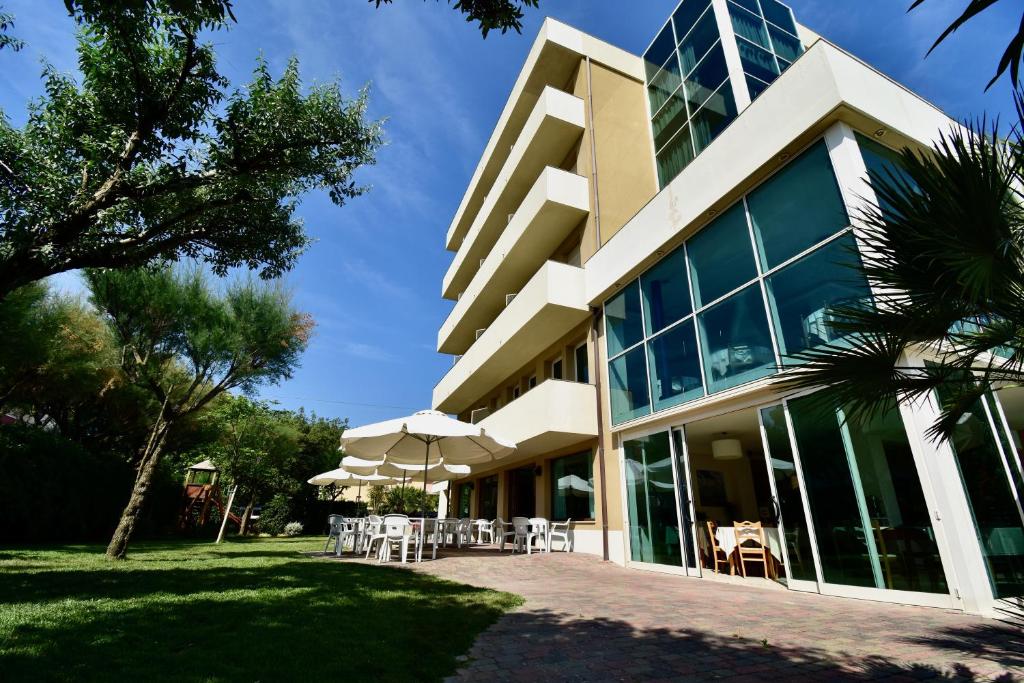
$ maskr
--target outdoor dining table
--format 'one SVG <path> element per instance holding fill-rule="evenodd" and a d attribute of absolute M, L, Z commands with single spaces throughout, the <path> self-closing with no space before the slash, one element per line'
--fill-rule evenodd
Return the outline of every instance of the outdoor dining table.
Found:
<path fill-rule="evenodd" d="M 737 546 L 735 527 L 731 526 L 717 526 L 715 533 L 715 540 L 727 557 L 731 558 Z M 783 565 L 782 545 L 780 533 L 777 527 L 762 527 L 769 552 L 778 564 Z M 698 542 L 702 551 L 711 554 L 708 538 L 704 534 L 698 533 Z"/>

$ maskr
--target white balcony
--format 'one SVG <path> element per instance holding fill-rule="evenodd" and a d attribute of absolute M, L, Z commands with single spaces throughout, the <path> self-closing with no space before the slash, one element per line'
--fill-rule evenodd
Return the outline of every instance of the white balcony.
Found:
<path fill-rule="evenodd" d="M 444 323 L 438 332 L 438 352 L 461 355 L 475 342 L 475 330 L 488 326 L 506 306 L 506 295 L 517 293 L 550 256 L 567 238 L 589 211 L 589 188 L 586 178 L 550 166 L 543 171 Z"/>
<path fill-rule="evenodd" d="M 539 455 L 567 447 L 598 435 L 597 420 L 597 394 L 595 385 L 549 379 L 477 423 L 488 432 L 517 442 L 517 449 L 514 457 Z"/>
<path fill-rule="evenodd" d="M 444 412 L 460 413 L 546 349 L 556 340 L 569 333 L 590 315 L 584 296 L 583 269 L 555 262 L 547 262 L 433 389 L 433 407 Z"/>
<path fill-rule="evenodd" d="M 456 299 L 459 292 L 465 290 L 479 266 L 508 224 L 510 215 L 515 213 L 545 167 L 560 165 L 581 137 L 585 126 L 584 100 L 549 86 L 542 93 L 475 217 L 444 278 L 442 292 L 445 298 Z"/>

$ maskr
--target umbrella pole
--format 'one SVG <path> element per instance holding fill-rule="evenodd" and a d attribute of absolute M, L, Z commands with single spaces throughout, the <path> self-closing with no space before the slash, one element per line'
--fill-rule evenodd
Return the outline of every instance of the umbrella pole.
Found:
<path fill-rule="evenodd" d="M 430 443 L 428 439 L 426 442 L 426 447 L 424 463 L 423 478 L 423 495 L 422 515 L 425 521 L 426 517 L 426 513 L 427 495 L 426 491 L 427 487 L 427 467 L 429 456 L 429 451 Z"/>

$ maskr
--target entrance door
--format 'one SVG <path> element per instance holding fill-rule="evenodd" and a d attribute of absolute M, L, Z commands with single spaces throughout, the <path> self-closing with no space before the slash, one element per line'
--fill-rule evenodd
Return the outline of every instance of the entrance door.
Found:
<path fill-rule="evenodd" d="M 508 473 L 509 489 L 509 517 L 535 517 L 535 479 L 534 468 L 531 466 L 512 470 Z"/>
<path fill-rule="evenodd" d="M 690 470 L 685 443 L 683 428 L 672 429 L 672 444 L 675 466 L 678 514 L 681 525 L 680 532 L 682 539 L 683 565 L 688 575 L 695 576 L 701 576 L 700 564 L 696 549 L 696 531 L 694 521 L 695 516 L 692 490 L 689 484 L 690 480 Z"/>

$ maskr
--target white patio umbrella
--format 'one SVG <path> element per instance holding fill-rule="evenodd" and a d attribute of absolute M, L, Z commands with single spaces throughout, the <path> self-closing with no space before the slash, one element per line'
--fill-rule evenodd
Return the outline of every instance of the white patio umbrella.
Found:
<path fill-rule="evenodd" d="M 383 485 L 389 485 L 399 483 L 390 477 L 372 472 L 364 474 L 354 473 L 344 468 L 338 468 L 333 470 L 319 474 L 309 479 L 307 483 L 317 486 L 342 485 L 351 485 L 355 482 L 358 486 L 357 501 L 361 496 L 361 488 L 364 483 Z"/>
<path fill-rule="evenodd" d="M 422 471 L 429 470 L 431 465 L 470 465 L 486 463 L 506 456 L 514 450 L 515 443 L 487 433 L 479 426 L 455 420 L 438 411 L 424 410 L 407 417 L 399 418 L 347 430 L 343 433 L 341 444 L 347 455 L 367 460 L 378 460 L 397 465 L 414 465 L 422 463 Z M 421 479 L 426 493 L 428 476 Z"/>

